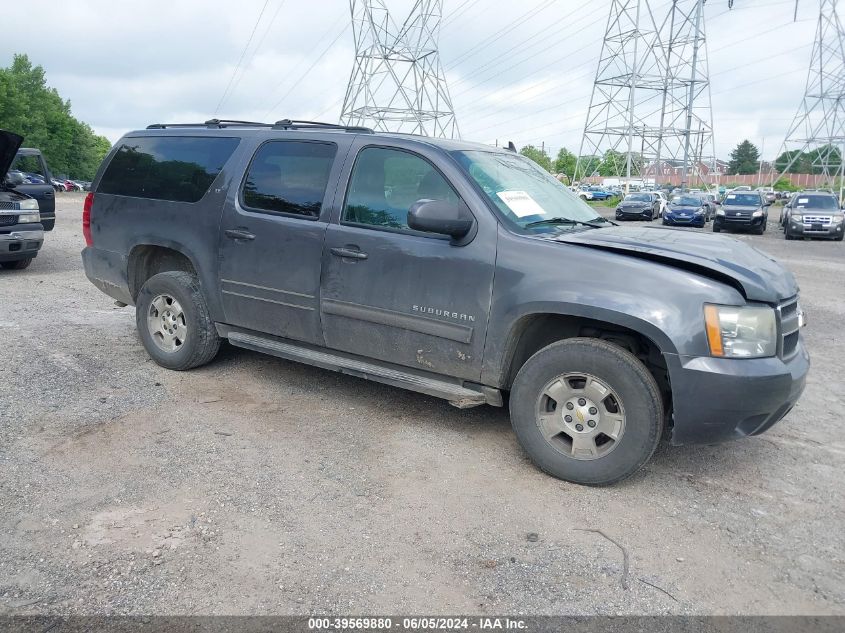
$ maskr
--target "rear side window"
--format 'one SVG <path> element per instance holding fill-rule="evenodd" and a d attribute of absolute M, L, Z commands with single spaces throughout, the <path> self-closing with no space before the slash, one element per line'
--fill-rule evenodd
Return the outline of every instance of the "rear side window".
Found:
<path fill-rule="evenodd" d="M 332 143 L 285 141 L 270 141 L 260 146 L 251 163 L 243 186 L 242 204 L 250 209 L 265 212 L 283 213 L 315 218 L 319 217 L 337 147 Z"/>
<path fill-rule="evenodd" d="M 98 192 L 117 195 L 191 203 L 199 201 L 205 194 L 239 143 L 240 138 L 222 137 L 199 137 L 152 136 L 126 139 L 114 155 L 99 184 Z"/>

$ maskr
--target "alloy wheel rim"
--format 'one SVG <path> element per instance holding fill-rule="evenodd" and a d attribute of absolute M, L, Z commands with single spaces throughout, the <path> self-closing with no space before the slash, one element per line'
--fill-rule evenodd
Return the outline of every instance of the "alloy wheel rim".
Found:
<path fill-rule="evenodd" d="M 590 374 L 579 372 L 561 374 L 547 383 L 540 393 L 537 403 L 536 417 L 538 428 L 547 442 L 558 451 L 568 457 L 579 460 L 594 460 L 605 456 L 616 448 L 625 431 L 625 414 L 621 398 L 606 382 Z"/>
<path fill-rule="evenodd" d="M 157 346 L 165 352 L 172 353 L 181 349 L 185 342 L 188 331 L 185 314 L 179 302 L 171 296 L 166 294 L 161 294 L 152 299 L 147 316 L 147 326 L 152 339 Z"/>

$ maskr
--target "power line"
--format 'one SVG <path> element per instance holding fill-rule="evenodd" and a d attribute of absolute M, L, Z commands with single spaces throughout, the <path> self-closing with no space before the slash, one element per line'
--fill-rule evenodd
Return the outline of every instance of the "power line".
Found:
<path fill-rule="evenodd" d="M 264 31 L 257 45 L 254 47 L 249 59 L 244 66 L 244 70 L 238 77 L 231 89 L 231 93 L 234 93 L 237 87 L 249 69 L 257 53 L 261 48 L 275 21 L 285 3 L 286 0 L 281 0 L 268 25 Z"/>
<path fill-rule="evenodd" d="M 325 55 L 351 26 L 347 23 L 340 32 L 337 33 L 328 46 L 324 48 L 317 58 L 312 62 L 304 72 L 300 74 L 278 101 L 277 101 L 270 107 L 262 118 L 267 118 L 272 112 L 298 85 L 301 80 L 322 60 Z M 331 26 L 317 42 L 322 42 L 346 16 L 341 16 Z M 275 86 L 268 94 L 273 94 L 287 81 L 287 77 Z"/>
<path fill-rule="evenodd" d="M 229 92 L 236 74 L 240 68 L 244 58 L 263 16 L 269 2 L 269 0 L 265 0 L 254 26 L 235 67 L 227 85 L 214 111 L 215 116 L 217 114 Z"/>

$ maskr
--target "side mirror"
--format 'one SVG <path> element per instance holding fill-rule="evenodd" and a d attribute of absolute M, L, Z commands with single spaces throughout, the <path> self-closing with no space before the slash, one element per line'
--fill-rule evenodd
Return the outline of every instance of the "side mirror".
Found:
<path fill-rule="evenodd" d="M 25 183 L 25 177 L 21 172 L 17 171 L 11 171 L 6 174 L 6 181 L 7 185 L 14 187 Z"/>
<path fill-rule="evenodd" d="M 408 226 L 414 230 L 450 236 L 454 239 L 458 240 L 466 236 L 472 228 L 473 221 L 465 204 L 454 204 L 446 201 L 423 199 L 414 203 L 410 208 L 408 214 Z"/>

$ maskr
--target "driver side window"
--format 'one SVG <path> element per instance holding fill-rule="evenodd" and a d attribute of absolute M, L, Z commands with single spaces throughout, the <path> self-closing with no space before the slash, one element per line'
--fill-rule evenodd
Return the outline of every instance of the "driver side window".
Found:
<path fill-rule="evenodd" d="M 428 161 L 417 155 L 399 150 L 371 147 L 364 149 L 359 153 L 351 177 L 341 221 L 346 223 L 413 232 L 407 225 L 407 215 L 411 206 L 420 199 L 440 200 L 458 203 L 461 199 L 448 182 Z"/>

